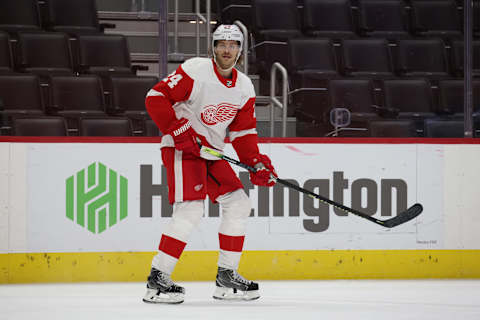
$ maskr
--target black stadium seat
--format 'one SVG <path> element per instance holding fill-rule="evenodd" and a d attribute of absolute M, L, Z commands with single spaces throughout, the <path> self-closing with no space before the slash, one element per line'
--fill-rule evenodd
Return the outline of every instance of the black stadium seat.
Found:
<path fill-rule="evenodd" d="M 79 131 L 81 136 L 132 136 L 132 130 L 130 120 L 127 118 L 112 118 L 84 118 L 80 119 Z"/>
<path fill-rule="evenodd" d="M 94 116 L 105 115 L 105 103 L 101 81 L 99 77 L 94 75 L 85 75 L 80 77 L 74 76 L 57 76 L 51 78 L 51 108 L 59 114 L 66 117 Z"/>
<path fill-rule="evenodd" d="M 13 72 L 13 64 L 11 50 L 9 35 L 5 32 L 0 31 L 0 74 L 4 74 Z"/>
<path fill-rule="evenodd" d="M 117 75 L 133 75 L 134 73 L 131 67 L 130 55 L 126 38 L 121 35 L 87 35 L 78 37 L 79 45 L 79 67 L 82 72 L 87 73 L 96 74 L 105 77 Z"/>
<path fill-rule="evenodd" d="M 343 69 L 345 74 L 349 76 L 379 78 L 394 77 L 390 51 L 387 40 L 383 39 L 359 39 L 357 40 L 345 40 L 342 42 L 343 60 Z"/>
<path fill-rule="evenodd" d="M 451 57 L 451 63 L 453 70 L 452 70 L 455 75 L 459 77 L 463 77 L 464 67 L 464 45 L 463 41 L 457 40 L 452 42 Z M 476 40 L 472 42 L 473 48 L 473 55 L 472 59 L 473 65 L 472 72 L 474 77 L 480 77 L 480 40 Z M 480 21 L 480 15 L 478 19 Z"/>
<path fill-rule="evenodd" d="M 252 0 L 252 7 L 254 14 L 254 31 L 257 41 L 271 40 L 272 41 L 285 41 L 291 38 L 301 36 L 301 27 L 299 14 L 297 8 L 297 4 L 296 0 Z"/>
<path fill-rule="evenodd" d="M 326 109 L 327 100 L 323 99 L 325 92 L 317 90 L 319 88 L 326 88 L 328 79 L 339 77 L 332 40 L 327 39 L 305 38 L 301 39 L 292 39 L 288 41 L 289 57 L 288 69 L 290 76 L 290 82 L 292 89 L 300 89 L 292 95 L 295 106 L 303 105 L 302 111 L 312 109 L 315 115 L 318 109 Z M 293 109 L 289 109 L 287 113 L 292 114 Z M 323 107 L 318 107 L 319 104 L 323 104 Z"/>
<path fill-rule="evenodd" d="M 383 81 L 384 106 L 393 109 L 398 109 L 399 117 L 402 118 L 421 119 L 434 116 L 434 112 L 433 101 L 430 83 L 424 79 L 411 79 L 407 80 L 404 79 L 400 80 L 387 80 Z"/>
<path fill-rule="evenodd" d="M 439 79 L 449 77 L 446 55 L 445 43 L 440 39 L 409 39 L 407 40 L 399 40 L 397 51 L 398 51 L 396 67 L 399 74 L 406 77 L 427 77 L 431 79 Z"/>
<path fill-rule="evenodd" d="M 66 136 L 67 134 L 66 121 L 61 117 L 38 117 L 34 118 L 15 118 L 12 125 L 13 131 L 13 135 L 18 136 Z"/>
<path fill-rule="evenodd" d="M 431 119 L 426 119 L 425 122 L 425 126 L 424 133 L 425 137 L 446 138 L 464 138 L 464 120 L 453 120 Z"/>
<path fill-rule="evenodd" d="M 292 39 L 288 41 L 289 57 L 289 61 L 288 68 L 294 83 L 294 87 L 310 87 L 316 84 L 316 80 L 324 80 L 338 77 L 337 66 L 333 44 L 331 40 L 327 39 Z"/>
<path fill-rule="evenodd" d="M 302 36 L 300 18 L 298 13 L 296 0 L 252 0 L 253 18 L 253 33 L 256 43 L 256 53 L 257 63 L 261 77 L 269 77 L 271 65 L 275 62 L 279 62 L 286 67 L 288 62 L 287 43 L 287 39 L 297 38 Z"/>
<path fill-rule="evenodd" d="M 364 36 L 392 39 L 396 39 L 409 38 L 407 16 L 404 0 L 359 0 L 359 21 L 360 31 Z"/>
<path fill-rule="evenodd" d="M 67 33 L 74 36 L 89 34 L 103 33 L 103 25 L 99 24 L 97 15 L 96 0 L 47 0 L 49 22 L 48 23 L 48 29 L 54 31 Z"/>
<path fill-rule="evenodd" d="M 232 24 L 236 20 L 241 21 L 244 25 L 248 26 L 252 25 L 252 8 L 250 0 L 218 0 L 218 8 L 222 23 L 228 24 Z"/>
<path fill-rule="evenodd" d="M 154 77 L 113 77 L 111 80 L 111 102 L 108 108 L 109 113 L 124 115 L 132 120 L 132 124 L 134 133 L 137 134 L 144 132 L 144 120 L 150 117 L 149 116 L 145 107 L 145 98 L 148 91 L 158 82 L 158 78 Z"/>
<path fill-rule="evenodd" d="M 459 117 L 463 117 L 464 109 L 464 80 L 443 80 L 439 82 L 439 112 L 441 113 L 448 114 Z M 473 81 L 473 112 L 480 112 L 480 80 L 475 80 L 477 81 Z"/>
<path fill-rule="evenodd" d="M 12 33 L 34 31 L 40 31 L 41 27 L 39 9 L 39 5 L 37 0 L 18 0 L 12 1 L 8 0 L 0 1 L 0 29 Z"/>
<path fill-rule="evenodd" d="M 61 74 L 59 75 L 73 74 L 73 67 L 72 63 L 68 37 L 66 34 L 62 33 L 44 32 L 46 33 L 19 33 L 18 44 L 20 55 L 20 67 L 22 71 L 36 74 L 42 77 Z"/>
<path fill-rule="evenodd" d="M 352 121 L 367 121 L 378 117 L 374 107 L 378 104 L 375 102 L 373 82 L 371 80 L 359 79 L 340 79 L 338 80 L 331 80 L 329 86 L 330 104 L 332 108 L 347 108 L 351 113 L 351 117 Z"/>
<path fill-rule="evenodd" d="M 111 80 L 112 84 L 111 99 L 111 107 L 113 112 L 117 113 L 121 113 L 128 117 L 145 119 L 148 115 L 145 108 L 145 98 L 149 90 L 158 82 L 158 78 L 154 77 L 112 77 Z"/>
<path fill-rule="evenodd" d="M 431 37 L 440 37 L 445 39 L 458 38 L 462 38 L 462 28 L 460 14 L 457 8 L 457 3 L 453 0 L 430 0 L 426 1 L 422 0 L 413 0 L 411 3 L 412 8 L 411 12 L 412 28 L 413 33 L 420 36 Z"/>
<path fill-rule="evenodd" d="M 308 36 L 321 37 L 335 39 L 356 38 L 350 0 L 304 0 L 303 17 L 303 30 Z"/>
<path fill-rule="evenodd" d="M 43 97 L 41 93 L 40 83 L 38 79 L 35 75 L 0 75 L 0 101 L 3 109 L 0 113 L 8 116 L 29 115 L 40 115 L 44 114 L 44 104 Z"/>
<path fill-rule="evenodd" d="M 417 137 L 415 121 L 409 120 L 378 120 L 369 122 L 369 130 L 370 136 L 375 137 Z"/>

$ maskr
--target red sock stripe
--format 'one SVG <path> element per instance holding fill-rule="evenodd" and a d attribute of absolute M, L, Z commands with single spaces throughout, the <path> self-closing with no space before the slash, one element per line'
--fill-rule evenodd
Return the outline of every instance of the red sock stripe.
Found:
<path fill-rule="evenodd" d="M 228 251 L 241 252 L 242 252 L 243 245 L 245 236 L 231 236 L 219 233 L 219 237 L 220 249 Z"/>
<path fill-rule="evenodd" d="M 171 237 L 163 234 L 159 245 L 159 250 L 177 259 L 179 259 L 186 245 L 186 243 L 177 239 Z"/>

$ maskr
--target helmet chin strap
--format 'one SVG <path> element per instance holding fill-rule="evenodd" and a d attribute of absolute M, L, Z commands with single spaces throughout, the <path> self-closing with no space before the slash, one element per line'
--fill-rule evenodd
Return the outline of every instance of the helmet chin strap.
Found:
<path fill-rule="evenodd" d="M 240 52 L 238 53 L 234 63 L 230 68 L 225 69 L 221 68 L 216 59 L 216 53 L 214 48 L 214 51 L 213 58 L 216 65 L 218 69 L 219 69 L 224 72 L 228 72 L 232 70 L 235 66 L 241 54 Z"/>

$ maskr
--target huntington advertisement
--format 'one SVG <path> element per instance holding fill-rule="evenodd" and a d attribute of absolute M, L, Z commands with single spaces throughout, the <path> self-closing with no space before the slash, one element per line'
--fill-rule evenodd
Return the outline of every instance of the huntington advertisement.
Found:
<path fill-rule="evenodd" d="M 388 219 L 419 201 L 424 207 L 424 212 L 416 219 L 392 229 L 385 228 L 321 202 L 295 190 L 278 184 L 272 188 L 258 187 L 250 183 L 248 172 L 232 165 L 238 174 L 251 201 L 252 207 L 244 250 L 385 249 L 443 249 L 443 229 L 442 210 L 443 184 L 441 172 L 443 167 L 443 146 L 407 144 L 403 145 L 371 144 L 260 144 L 261 151 L 269 155 L 280 177 L 294 184 L 379 219 Z M 155 251 L 163 229 L 172 213 L 168 198 L 166 170 L 162 165 L 160 151 L 157 144 L 31 143 L 26 145 L 26 250 L 34 252 L 145 251 Z M 186 250 L 217 250 L 221 208 L 207 199 L 203 220 L 192 235 Z M 224 154 L 237 158 L 233 148 L 227 144 Z"/>

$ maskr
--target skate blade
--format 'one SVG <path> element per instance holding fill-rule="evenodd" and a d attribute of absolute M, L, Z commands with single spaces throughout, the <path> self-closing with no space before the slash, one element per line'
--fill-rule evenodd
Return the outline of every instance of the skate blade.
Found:
<path fill-rule="evenodd" d="M 248 301 L 255 300 L 260 298 L 260 295 L 258 290 L 249 291 L 245 291 L 235 290 L 231 288 L 220 287 L 216 287 L 213 296 L 214 299 L 222 300 L 237 301 Z"/>
<path fill-rule="evenodd" d="M 169 293 L 169 294 L 158 292 L 158 290 L 154 289 L 147 289 L 147 293 L 145 295 L 143 299 L 143 302 L 147 303 L 162 304 L 179 304 L 183 302 L 184 302 L 184 294 L 178 293 Z"/>

